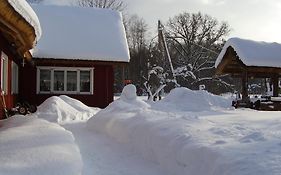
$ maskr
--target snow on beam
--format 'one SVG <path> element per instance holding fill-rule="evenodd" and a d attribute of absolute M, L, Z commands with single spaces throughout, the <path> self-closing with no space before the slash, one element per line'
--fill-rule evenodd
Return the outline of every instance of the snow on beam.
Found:
<path fill-rule="evenodd" d="M 42 32 L 39 20 L 36 14 L 28 3 L 24 0 L 7 0 L 9 4 L 13 7 L 15 11 L 19 13 L 34 29 L 35 31 L 36 38 L 34 42 L 35 43 L 39 40 L 42 34 Z"/>

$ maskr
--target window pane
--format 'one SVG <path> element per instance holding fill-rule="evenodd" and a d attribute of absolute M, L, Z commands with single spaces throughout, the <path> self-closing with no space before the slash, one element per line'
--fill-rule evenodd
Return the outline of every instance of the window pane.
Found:
<path fill-rule="evenodd" d="M 67 91 L 77 91 L 77 72 L 75 71 L 67 71 Z"/>
<path fill-rule="evenodd" d="M 90 71 L 80 71 L 80 92 L 90 92 Z"/>
<path fill-rule="evenodd" d="M 18 94 L 18 65 L 14 62 L 12 62 L 12 93 L 14 94 Z"/>
<path fill-rule="evenodd" d="M 54 71 L 54 91 L 64 91 L 64 71 Z"/>
<path fill-rule="evenodd" d="M 51 71 L 49 70 L 40 70 L 40 91 L 50 91 L 51 87 Z"/>

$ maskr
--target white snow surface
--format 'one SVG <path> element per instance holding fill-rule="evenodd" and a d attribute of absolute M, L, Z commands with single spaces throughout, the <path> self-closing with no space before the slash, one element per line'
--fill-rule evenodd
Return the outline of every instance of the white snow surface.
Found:
<path fill-rule="evenodd" d="M 32 5 L 39 18 L 44 34 L 33 51 L 33 56 L 37 58 L 65 59 L 82 60 L 110 61 L 119 62 L 129 62 L 129 51 L 125 31 L 122 20 L 122 16 L 120 12 L 107 9 L 90 8 L 84 7 L 40 5 Z"/>
<path fill-rule="evenodd" d="M 62 96 L 53 96 L 45 100 L 38 108 L 36 115 L 40 116 L 40 118 L 43 118 L 51 122 L 56 122 L 60 124 L 65 124 L 65 123 L 81 121 L 87 120 L 95 114 L 97 109 L 89 107 L 77 100 L 64 95 L 60 95 Z"/>
<path fill-rule="evenodd" d="M 281 44 L 276 42 L 272 43 L 267 42 L 257 41 L 250 40 L 238 38 L 230 38 L 225 44 L 216 61 L 215 66 L 216 67 L 219 65 L 223 58 L 225 54 L 228 47 L 232 47 L 236 52 L 239 57 L 240 60 L 247 66 L 256 66 L 271 67 L 275 67 L 280 68 L 281 66 Z"/>
<path fill-rule="evenodd" d="M 26 1 L 27 0 L 8 0 L 9 3 L 15 10 L 16 11 L 33 27 L 35 31 L 36 37 L 36 41 L 35 39 L 34 44 L 36 44 L 40 38 L 42 34 L 42 31 L 40 23 L 38 18 L 36 14 L 31 7 Z"/>
<path fill-rule="evenodd" d="M 155 109 L 153 103 L 150 107 L 142 108 L 120 108 L 120 101 L 127 102 L 120 98 L 88 120 L 88 130 L 97 131 L 105 134 L 128 147 L 135 152 L 143 156 L 143 158 L 159 165 L 167 174 L 180 175 L 200 175 L 204 174 L 211 175 L 244 175 L 253 174 L 264 175 L 281 174 L 281 153 L 280 148 L 281 128 L 279 112 L 259 112 L 251 110 L 236 110 L 224 108 L 224 104 L 219 111 L 210 110 L 203 112 L 186 111 L 185 108 L 178 107 L 177 110 L 174 110 L 175 105 L 183 106 L 184 101 L 178 98 L 188 98 L 199 106 L 205 106 L 207 103 L 200 103 L 200 99 L 189 96 L 191 93 L 183 89 L 173 91 L 171 96 L 166 97 L 166 103 L 172 103 L 170 106 L 160 101 Z M 217 97 L 213 96 L 215 102 Z M 178 100 L 168 100 L 176 98 Z M 128 102 L 132 105 L 132 101 Z M 171 112 L 167 112 L 170 108 Z"/>
<path fill-rule="evenodd" d="M 82 171 L 82 161 L 79 149 L 75 143 L 72 133 L 66 130 L 57 124 L 49 122 L 45 120 L 39 119 L 35 116 L 30 116 L 26 117 L 17 115 L 4 121 L 0 121 L 0 174 L 3 175 L 66 175 L 79 175 Z"/>
<path fill-rule="evenodd" d="M 142 101 L 135 94 L 135 88 L 132 84 L 124 88 L 120 98 L 112 103 L 105 109 L 92 111 L 94 116 L 90 118 L 73 118 L 74 110 L 88 111 L 88 107 L 76 100 L 66 96 L 52 97 L 44 102 L 35 115 L 25 117 L 25 121 L 32 121 L 35 117 L 47 119 L 51 117 L 58 119 L 62 113 L 68 122 L 61 126 L 72 132 L 79 147 L 83 163 L 82 175 L 89 175 L 95 174 L 114 175 L 195 175 L 277 175 L 281 175 L 281 125 L 280 112 L 275 111 L 258 111 L 247 109 L 238 109 L 230 108 L 230 101 L 226 101 L 223 97 L 212 95 L 204 91 L 193 91 L 183 88 L 174 89 L 164 100 L 155 103 Z M 64 143 L 56 139 L 56 133 L 51 134 L 54 139 L 51 144 L 46 144 L 40 135 L 43 129 L 37 123 L 27 124 L 37 143 L 44 143 L 41 145 L 50 145 Z M 9 135 L 16 136 L 16 134 L 10 133 L 15 125 L 7 126 L 7 123 L 0 123 L 1 148 L 2 144 L 2 138 L 9 140 Z M 7 151 L 15 152 L 22 151 L 18 148 L 15 149 L 14 141 L 6 144 Z M 9 159 L 9 155 L 5 153 L 5 149 L 0 149 L 2 163 Z M 25 174 L 23 173 L 10 173 L 9 169 L 16 171 L 15 167 L 9 167 L 4 174 Z M 26 138 L 20 135 L 15 140 L 19 139 L 19 143 L 25 143 Z M 24 122 L 15 118 L 20 126 L 25 126 Z M 21 162 L 27 156 L 16 156 Z M 51 125 L 44 128 L 51 129 L 58 124 Z M 28 157 L 31 163 L 35 161 L 32 156 Z M 50 123 L 41 119 L 35 120 L 39 122 Z M 0 174 L 2 174 L 2 168 L 5 163 L 0 166 Z M 45 152 L 46 147 L 42 147 L 41 152 Z M 50 154 L 41 156 L 41 160 Z M 25 133 L 19 130 L 15 133 Z M 197 104 L 190 107 L 190 103 Z M 59 120 L 53 120 L 56 124 Z M 32 144 L 33 140 L 27 140 Z M 42 165 L 39 160 L 38 165 Z"/>
<path fill-rule="evenodd" d="M 204 111 L 217 110 L 222 109 L 229 108 L 231 103 L 230 99 L 225 98 L 221 96 L 214 95 L 204 90 L 202 90 L 194 91 L 187 88 L 181 87 L 182 88 L 178 88 L 171 90 L 171 91 L 165 98 L 154 105 L 154 108 L 157 108 L 163 111 L 192 111 L 196 112 Z"/>

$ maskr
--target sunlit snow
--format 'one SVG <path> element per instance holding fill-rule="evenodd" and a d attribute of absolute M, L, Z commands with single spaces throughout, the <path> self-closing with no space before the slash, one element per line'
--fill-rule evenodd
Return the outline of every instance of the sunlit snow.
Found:
<path fill-rule="evenodd" d="M 28 174 L 25 166 L 21 168 L 22 172 L 16 171 L 14 162 L 20 162 L 29 161 L 29 174 L 38 172 L 38 165 L 44 164 L 55 167 L 55 163 L 46 161 L 45 157 L 56 158 L 56 151 L 60 150 L 57 154 L 57 162 L 62 160 L 60 154 L 68 154 L 68 151 L 61 152 L 60 145 L 64 145 L 65 150 L 72 150 L 77 144 L 83 164 L 81 174 L 88 175 L 92 174 L 107 175 L 129 175 L 133 174 L 140 175 L 206 175 L 247 175 L 251 174 L 260 175 L 276 175 L 281 173 L 281 140 L 281 125 L 280 112 L 268 111 L 257 111 L 249 109 L 235 109 L 230 106 L 230 100 L 220 96 L 216 96 L 204 91 L 193 91 L 183 88 L 175 89 L 160 102 L 146 102 L 135 96 L 135 88 L 132 84 L 124 88 L 122 95 L 105 109 L 96 109 L 88 107 L 76 100 L 66 96 L 52 97 L 46 100 L 38 109 L 37 113 L 23 117 L 14 117 L 0 123 L 1 127 L 0 135 L 1 139 L 0 149 L 1 155 L 0 173 L 8 174 Z M 79 170 L 79 156 L 76 151 L 71 158 L 61 162 L 58 170 L 42 166 L 40 170 L 52 174 L 59 174 L 59 172 L 68 172 L 71 166 L 75 171 Z M 35 152 L 38 157 L 23 151 L 30 147 L 40 148 Z M 75 143 L 66 140 L 72 135 L 75 139 Z M 66 134 L 65 140 L 60 140 L 60 134 Z M 6 151 L 13 153 L 24 153 L 11 156 Z M 49 147 L 54 151 L 49 153 Z M 70 143 L 65 146 L 65 142 Z"/>
<path fill-rule="evenodd" d="M 39 18 L 43 32 L 42 37 L 33 51 L 33 56 L 39 58 L 63 59 L 86 60 L 105 61 L 124 62 L 128 62 L 130 58 L 126 36 L 121 13 L 113 10 L 84 7 L 59 6 L 51 5 L 32 5 L 33 8 Z"/>

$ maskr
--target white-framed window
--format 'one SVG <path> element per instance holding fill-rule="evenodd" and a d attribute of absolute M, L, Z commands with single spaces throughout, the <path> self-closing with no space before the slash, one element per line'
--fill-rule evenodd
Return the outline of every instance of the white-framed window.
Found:
<path fill-rule="evenodd" d="M 94 78 L 93 74 L 94 74 L 93 68 L 81 68 L 61 67 L 37 67 L 37 93 L 52 93 L 79 94 L 93 94 Z"/>
<path fill-rule="evenodd" d="M 18 94 L 18 81 L 19 77 L 18 79 L 19 73 L 19 69 L 18 65 L 14 62 L 12 62 L 12 84 L 11 93 L 14 94 Z"/>
<path fill-rule="evenodd" d="M 8 94 L 8 56 L 3 52 L 1 52 L 1 90 L 4 91 L 5 94 Z"/>

